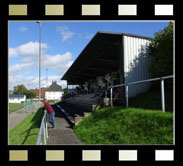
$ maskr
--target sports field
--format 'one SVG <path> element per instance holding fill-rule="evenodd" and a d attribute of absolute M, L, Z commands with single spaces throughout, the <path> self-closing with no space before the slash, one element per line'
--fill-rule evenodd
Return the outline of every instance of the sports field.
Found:
<path fill-rule="evenodd" d="M 9 103 L 9 113 L 14 112 L 24 107 L 24 103 Z"/>

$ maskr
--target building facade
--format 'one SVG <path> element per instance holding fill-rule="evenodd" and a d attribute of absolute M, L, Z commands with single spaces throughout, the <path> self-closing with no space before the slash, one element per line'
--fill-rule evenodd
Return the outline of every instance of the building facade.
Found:
<path fill-rule="evenodd" d="M 56 80 L 55 82 L 52 82 L 51 86 L 48 87 L 45 92 L 45 98 L 48 100 L 60 101 L 64 93 L 64 92 L 61 86 L 57 84 Z"/>
<path fill-rule="evenodd" d="M 26 101 L 26 95 L 22 94 L 10 94 L 9 97 L 9 103 L 21 103 Z"/>

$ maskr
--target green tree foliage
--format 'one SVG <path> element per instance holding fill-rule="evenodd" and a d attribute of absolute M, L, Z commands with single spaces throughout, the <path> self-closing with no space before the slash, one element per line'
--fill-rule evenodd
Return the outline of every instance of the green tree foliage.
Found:
<path fill-rule="evenodd" d="M 28 90 L 26 93 L 27 98 L 35 98 L 36 97 L 36 93 L 32 91 Z"/>
<path fill-rule="evenodd" d="M 171 22 L 170 21 L 169 25 L 162 30 L 159 31 L 154 34 L 155 37 L 154 38 L 151 42 L 149 46 L 149 52 L 151 56 L 152 64 L 150 71 L 153 78 L 155 77 L 159 77 L 163 76 L 172 75 L 173 73 L 173 23 Z"/>
<path fill-rule="evenodd" d="M 68 89 L 66 88 L 63 89 L 64 91 L 63 99 L 66 99 L 68 93 Z"/>
<path fill-rule="evenodd" d="M 27 92 L 27 88 L 22 84 L 20 85 L 18 85 L 14 87 L 14 89 L 13 93 L 16 94 L 25 94 Z"/>
<path fill-rule="evenodd" d="M 25 94 L 27 98 L 35 98 L 36 97 L 36 93 L 33 92 L 29 90 L 22 84 L 20 85 L 18 85 L 14 87 L 13 95 L 14 94 Z"/>

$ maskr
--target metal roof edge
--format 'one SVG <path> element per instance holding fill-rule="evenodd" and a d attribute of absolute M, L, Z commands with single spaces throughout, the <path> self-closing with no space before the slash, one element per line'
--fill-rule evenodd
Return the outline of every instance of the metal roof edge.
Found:
<path fill-rule="evenodd" d="M 147 39 L 152 39 L 154 38 L 146 36 L 140 35 L 138 35 L 129 33 L 125 33 L 111 32 L 99 31 L 98 33 L 102 34 L 106 34 L 117 35 L 122 35 L 135 37 Z"/>
<path fill-rule="evenodd" d="M 138 35 L 134 34 L 126 33 L 109 32 L 102 31 L 98 31 L 88 43 L 83 49 L 81 52 L 70 67 L 69 68 L 64 74 L 61 78 L 60 80 L 66 80 L 64 77 L 66 76 L 70 68 L 75 64 L 76 64 L 79 59 L 80 57 L 81 59 L 80 55 L 82 55 L 84 51 L 95 38 L 99 35 L 105 34 L 108 35 L 114 35 L 129 36 L 134 37 L 141 38 L 149 40 L 153 39 L 153 38 L 145 36 Z"/>

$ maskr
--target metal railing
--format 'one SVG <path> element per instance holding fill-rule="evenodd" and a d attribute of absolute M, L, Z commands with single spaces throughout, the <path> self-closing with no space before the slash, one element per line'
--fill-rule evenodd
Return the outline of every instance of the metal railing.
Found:
<path fill-rule="evenodd" d="M 47 143 L 46 139 L 48 138 L 48 134 L 47 121 L 47 112 L 45 109 L 44 113 L 41 123 L 41 124 L 38 136 L 36 145 L 43 145 L 43 142 L 45 146 Z"/>
<path fill-rule="evenodd" d="M 161 99 L 162 109 L 164 113 L 165 111 L 165 95 L 164 84 L 164 80 L 167 79 L 174 78 L 174 75 L 169 75 L 171 76 L 167 76 L 156 78 L 144 80 L 133 82 L 128 83 L 124 84 L 121 84 L 113 86 L 108 87 L 110 90 L 110 103 L 112 107 L 113 105 L 113 88 L 125 86 L 125 91 L 126 107 L 130 106 L 129 105 L 129 101 L 128 90 L 129 87 L 127 86 L 141 83 L 156 81 L 159 80 L 161 80 Z"/>

